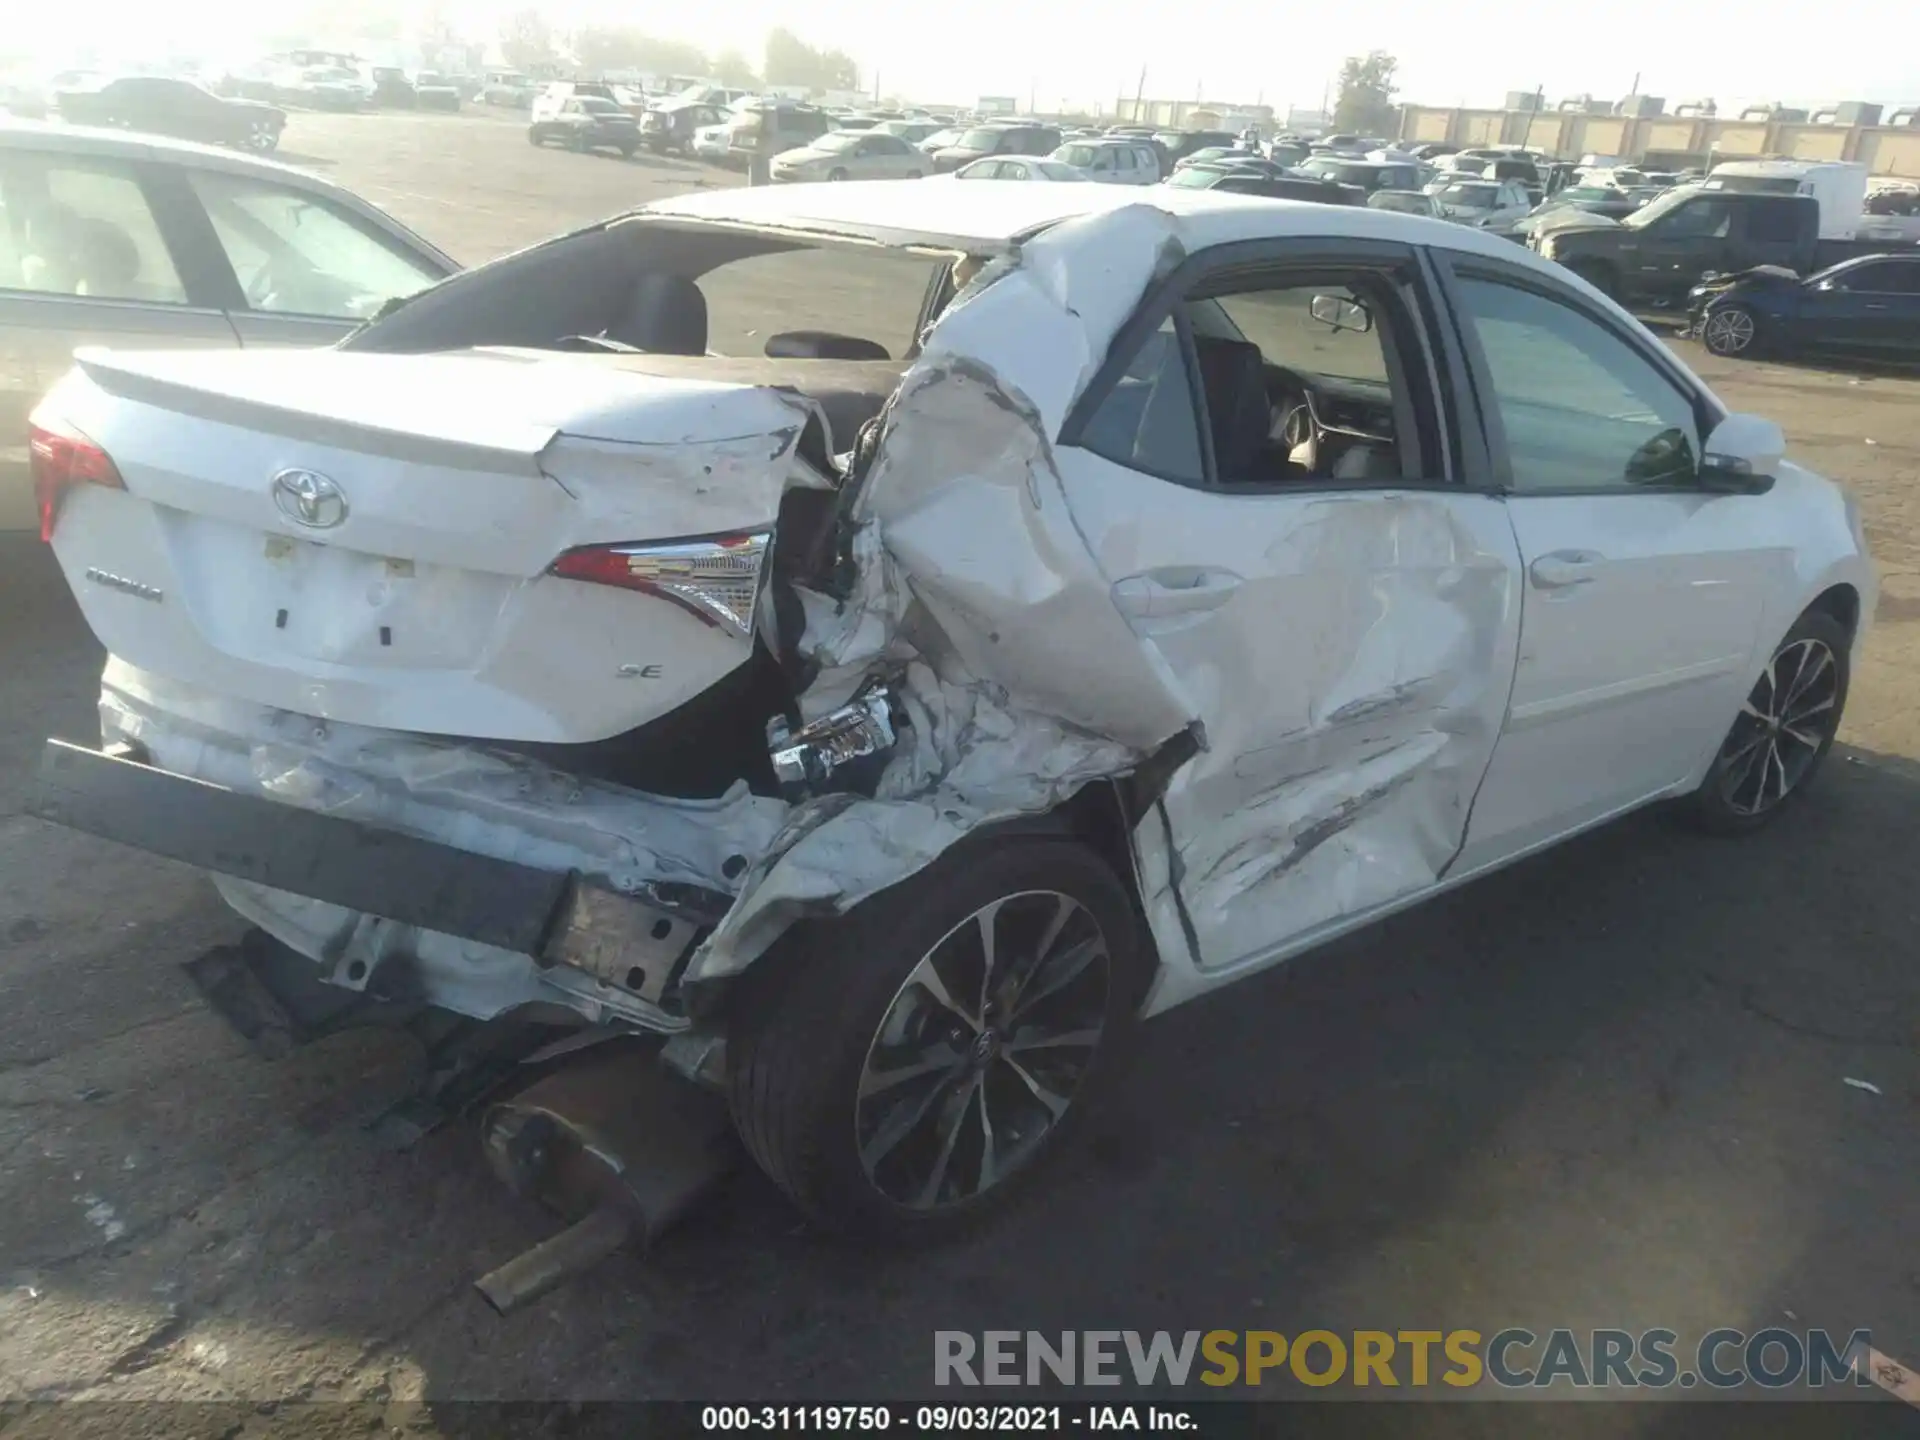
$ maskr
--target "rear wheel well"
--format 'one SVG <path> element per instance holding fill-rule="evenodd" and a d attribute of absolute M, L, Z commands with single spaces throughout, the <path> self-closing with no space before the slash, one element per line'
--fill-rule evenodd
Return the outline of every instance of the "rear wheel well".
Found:
<path fill-rule="evenodd" d="M 1084 845 L 1108 866 L 1128 896 L 1144 955 L 1141 989 L 1134 1003 L 1144 1002 L 1162 962 L 1147 919 L 1135 865 L 1126 804 L 1113 781 L 1093 781 L 1051 811 L 991 823 L 961 838 L 946 854 L 964 848 L 990 847 L 998 841 L 1020 837 L 1056 838 Z M 772 976 L 791 963 L 803 963 L 815 931 L 835 921 L 823 915 L 798 918 L 760 957 L 741 972 L 690 987 L 685 997 L 689 1011 L 698 1021 L 752 1002 L 748 997 L 776 983 Z M 911 883 L 911 874 L 896 884 Z"/>
<path fill-rule="evenodd" d="M 1849 641 L 1857 634 L 1860 612 L 1860 595 L 1856 588 L 1849 584 L 1842 583 L 1830 587 L 1814 599 L 1807 607 L 1807 612 L 1823 613 L 1831 617 L 1846 631 Z"/>

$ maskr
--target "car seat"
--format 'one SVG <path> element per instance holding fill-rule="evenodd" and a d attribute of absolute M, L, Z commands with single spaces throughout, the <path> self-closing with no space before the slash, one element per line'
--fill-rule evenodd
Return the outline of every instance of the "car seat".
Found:
<path fill-rule="evenodd" d="M 602 334 L 616 344 L 652 353 L 698 356 L 707 353 L 708 313 L 704 295 L 692 280 L 665 271 L 642 272 L 621 314 Z"/>
<path fill-rule="evenodd" d="M 1223 484 L 1246 483 L 1275 478 L 1263 473 L 1262 463 L 1270 438 L 1272 419 L 1262 354 L 1258 346 L 1246 341 L 1194 336 L 1194 346 L 1206 402 L 1218 477 Z"/>

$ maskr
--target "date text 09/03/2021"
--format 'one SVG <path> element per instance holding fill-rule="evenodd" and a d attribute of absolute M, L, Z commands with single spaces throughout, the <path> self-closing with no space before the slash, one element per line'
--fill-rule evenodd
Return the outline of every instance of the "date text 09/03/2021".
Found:
<path fill-rule="evenodd" d="M 707 1432 L 878 1432 L 896 1429 L 916 1433 L 989 1432 L 1151 1431 L 1169 1433 L 1198 1431 L 1198 1422 L 1185 1408 L 1150 1405 L 875 1405 L 703 1406 L 700 1427 Z"/>

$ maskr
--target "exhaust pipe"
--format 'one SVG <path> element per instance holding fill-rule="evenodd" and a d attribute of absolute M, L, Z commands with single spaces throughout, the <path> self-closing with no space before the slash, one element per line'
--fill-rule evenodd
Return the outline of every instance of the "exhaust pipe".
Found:
<path fill-rule="evenodd" d="M 661 1067 L 657 1049 L 607 1045 L 583 1053 L 580 1060 L 492 1107 L 482 1123 L 483 1148 L 490 1167 L 514 1193 L 540 1202 L 570 1221 L 569 1227 L 479 1279 L 475 1286 L 489 1305 L 504 1317 L 602 1263 L 630 1243 L 643 1251 L 727 1175 L 738 1160 L 738 1142 L 722 1099 Z"/>
<path fill-rule="evenodd" d="M 613 1207 L 603 1207 L 546 1241 L 530 1249 L 474 1282 L 483 1299 L 501 1316 L 510 1315 L 607 1259 L 629 1241 L 633 1227 L 628 1217 Z"/>

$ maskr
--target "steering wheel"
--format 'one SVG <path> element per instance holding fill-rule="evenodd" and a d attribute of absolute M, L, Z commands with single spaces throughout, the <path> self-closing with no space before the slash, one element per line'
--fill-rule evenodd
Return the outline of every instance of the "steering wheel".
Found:
<path fill-rule="evenodd" d="M 1283 367 L 1269 366 L 1269 372 L 1279 393 L 1273 404 L 1275 437 L 1288 453 L 1289 459 L 1311 471 L 1317 463 L 1322 437 L 1309 402 L 1311 388 L 1301 376 Z"/>
<path fill-rule="evenodd" d="M 256 309 L 271 308 L 268 303 L 283 290 L 282 279 L 272 259 L 264 262 L 244 287 L 245 297 L 250 307 Z"/>

